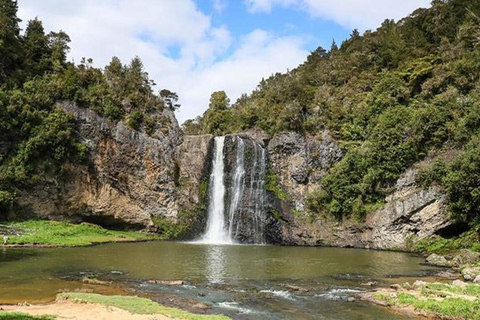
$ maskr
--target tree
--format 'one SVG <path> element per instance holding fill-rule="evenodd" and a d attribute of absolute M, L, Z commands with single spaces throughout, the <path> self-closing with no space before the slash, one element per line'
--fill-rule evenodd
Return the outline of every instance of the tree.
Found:
<path fill-rule="evenodd" d="M 52 63 L 51 59 L 52 51 L 49 45 L 49 39 L 45 34 L 42 22 L 36 18 L 34 20 L 30 20 L 28 23 L 23 40 L 23 44 L 25 56 L 24 71 L 28 78 L 36 75 L 40 75 L 47 71 L 52 69 Z"/>
<path fill-rule="evenodd" d="M 66 63 L 66 58 L 70 48 L 68 44 L 71 42 L 70 38 L 64 31 L 60 30 L 59 32 L 50 32 L 48 36 L 49 42 L 49 46 L 52 52 L 51 58 L 55 69 L 60 69 L 64 67 Z"/>
<path fill-rule="evenodd" d="M 174 92 L 171 91 L 167 89 L 162 89 L 159 94 L 164 103 L 164 106 L 173 111 L 178 110 L 181 106 L 178 102 L 178 95 Z"/>
<path fill-rule="evenodd" d="M 8 86 L 18 81 L 18 76 L 14 75 L 20 70 L 23 55 L 20 37 L 20 31 L 19 22 L 21 21 L 17 16 L 17 12 L 18 8 L 17 1 L 11 0 L 0 0 L 0 84 L 7 83 Z"/>
<path fill-rule="evenodd" d="M 225 92 L 226 91 L 216 91 L 211 94 L 210 100 L 209 109 L 213 111 L 217 111 L 226 110 L 230 105 L 230 100 Z"/>

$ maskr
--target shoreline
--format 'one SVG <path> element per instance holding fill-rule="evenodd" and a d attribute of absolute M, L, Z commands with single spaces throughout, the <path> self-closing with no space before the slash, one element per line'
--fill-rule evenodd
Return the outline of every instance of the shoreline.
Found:
<path fill-rule="evenodd" d="M 91 247 L 104 244 L 125 243 L 140 243 L 145 242 L 164 241 L 168 241 L 163 239 L 140 239 L 136 240 L 134 239 L 130 239 L 124 240 L 120 239 L 118 240 L 105 241 L 97 242 L 93 242 L 89 244 L 67 245 L 60 245 L 44 243 L 23 243 L 19 244 L 15 243 L 11 244 L 0 244 L 0 248 L 11 248 L 15 249 L 20 248 L 46 248 L 50 249 L 57 248 L 63 248 L 86 247 Z"/>
<path fill-rule="evenodd" d="M 15 313 L 25 314 L 34 317 L 30 319 L 41 319 L 45 316 L 82 320 L 87 319 L 105 319 L 128 320 L 161 320 L 174 319 L 197 320 L 209 319 L 216 320 L 227 320 L 231 318 L 220 314 L 202 314 L 192 313 L 182 309 L 165 306 L 147 298 L 134 295 L 106 295 L 94 293 L 74 292 L 66 292 L 58 294 L 53 302 L 37 304 L 0 304 L 0 318 L 5 319 L 15 319 Z M 5 314 L 5 318 L 1 317 Z"/>

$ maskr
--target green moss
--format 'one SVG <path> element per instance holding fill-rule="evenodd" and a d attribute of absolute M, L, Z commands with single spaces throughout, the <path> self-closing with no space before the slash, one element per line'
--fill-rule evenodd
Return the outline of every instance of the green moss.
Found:
<path fill-rule="evenodd" d="M 165 240 L 176 239 L 182 234 L 183 227 L 180 223 L 176 223 L 170 220 L 171 219 L 164 218 L 152 217 L 152 220 L 155 225 L 158 229 L 161 238 Z"/>
<path fill-rule="evenodd" d="M 193 314 L 179 309 L 166 307 L 145 298 L 130 296 L 109 296 L 87 293 L 60 293 L 59 297 L 73 300 L 80 303 L 95 303 L 107 306 L 111 306 L 126 310 L 135 314 L 162 314 L 170 317 L 174 317 L 180 319 L 193 320 L 214 319 L 222 320 L 229 319 L 228 317 L 221 315 L 203 315 Z"/>
<path fill-rule="evenodd" d="M 51 315 L 33 316 L 28 314 L 17 312 L 6 312 L 0 311 L 0 320 L 51 320 L 56 319 L 56 317 Z"/>
<path fill-rule="evenodd" d="M 209 187 L 209 182 L 208 178 L 204 178 L 201 182 L 199 188 L 200 199 L 207 199 L 208 195 Z"/>
<path fill-rule="evenodd" d="M 279 185 L 278 178 L 275 172 L 270 168 L 267 171 L 265 178 L 266 180 L 266 190 L 273 193 L 278 199 L 283 200 L 289 200 L 289 196 L 281 186 Z"/>
<path fill-rule="evenodd" d="M 8 225 L 20 231 L 21 235 L 9 236 L 8 244 L 41 244 L 57 246 L 79 246 L 90 245 L 96 243 L 123 241 L 131 241 L 152 240 L 160 238 L 155 235 L 149 235 L 138 232 L 120 231 L 107 230 L 97 225 L 88 223 L 74 224 L 66 222 L 62 222 L 38 220 L 8 223 Z"/>

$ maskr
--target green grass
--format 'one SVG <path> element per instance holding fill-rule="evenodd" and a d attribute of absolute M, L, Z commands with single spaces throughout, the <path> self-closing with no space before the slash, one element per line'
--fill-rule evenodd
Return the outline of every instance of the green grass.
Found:
<path fill-rule="evenodd" d="M 179 309 L 166 307 L 145 298 L 130 296 L 111 296 L 89 293 L 61 293 L 58 297 L 71 299 L 76 302 L 83 303 L 95 303 L 103 305 L 116 307 L 130 312 L 136 314 L 161 314 L 181 319 L 190 320 L 204 320 L 208 319 L 217 320 L 226 320 L 231 318 L 221 315 L 203 315 L 193 314 Z"/>
<path fill-rule="evenodd" d="M 4 312 L 0 311 L 0 320 L 52 320 L 57 318 L 54 316 L 47 315 L 39 316 L 34 316 L 23 313 L 15 312 Z"/>
<path fill-rule="evenodd" d="M 98 243 L 125 241 L 135 241 L 159 239 L 158 235 L 149 235 L 138 232 L 126 231 L 115 231 L 105 229 L 97 225 L 86 223 L 74 224 L 66 222 L 46 221 L 35 221 L 17 222 L 9 223 L 10 226 L 20 231 L 20 236 L 9 236 L 8 244 L 40 244 L 58 246 L 83 246 Z"/>
<path fill-rule="evenodd" d="M 480 320 L 480 285 L 476 284 L 469 284 L 465 287 L 460 287 L 447 284 L 437 283 L 429 283 L 420 288 L 419 295 L 415 295 L 408 291 L 402 291 L 398 292 L 393 296 L 379 293 L 374 295 L 375 299 L 385 301 L 390 306 L 412 306 L 415 310 L 429 313 L 438 317 L 444 317 L 466 319 Z"/>
<path fill-rule="evenodd" d="M 453 253 L 460 249 L 469 249 L 473 251 L 480 252 L 480 231 L 477 229 L 473 229 L 466 232 L 457 237 L 451 239 L 447 239 L 439 236 L 436 236 L 422 240 L 421 240 L 413 245 L 413 250 L 419 252 L 435 253 L 444 255 Z"/>
<path fill-rule="evenodd" d="M 412 305 L 416 310 L 420 310 L 424 311 L 445 317 L 455 317 L 467 319 L 472 319 L 476 320 L 480 319 L 480 299 L 473 300 L 473 301 L 461 298 L 453 298 L 448 297 L 444 299 L 440 300 L 432 298 L 423 299 L 419 299 L 413 295 L 405 292 L 401 292 L 397 294 L 398 304 L 403 305 Z"/>

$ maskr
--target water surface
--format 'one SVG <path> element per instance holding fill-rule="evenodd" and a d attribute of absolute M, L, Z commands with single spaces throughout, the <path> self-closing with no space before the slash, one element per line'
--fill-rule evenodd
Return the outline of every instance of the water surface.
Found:
<path fill-rule="evenodd" d="M 238 319 L 405 319 L 384 309 L 361 302 L 348 302 L 349 297 L 368 288 L 364 286 L 365 282 L 403 276 L 424 276 L 433 271 L 432 267 L 422 265 L 423 259 L 406 253 L 334 248 L 227 245 L 206 245 L 172 242 L 148 242 L 144 243 L 123 243 L 74 248 L 39 248 L 3 249 L 0 253 L 0 302 L 16 300 L 35 301 L 51 298 L 60 290 L 74 290 L 82 285 L 77 281 L 85 277 L 92 277 L 117 283 L 123 283 L 162 302 L 167 303 L 177 296 L 179 301 L 200 302 L 211 306 L 213 311 L 224 313 Z M 151 279 L 160 280 L 184 280 L 184 286 L 151 283 Z"/>

